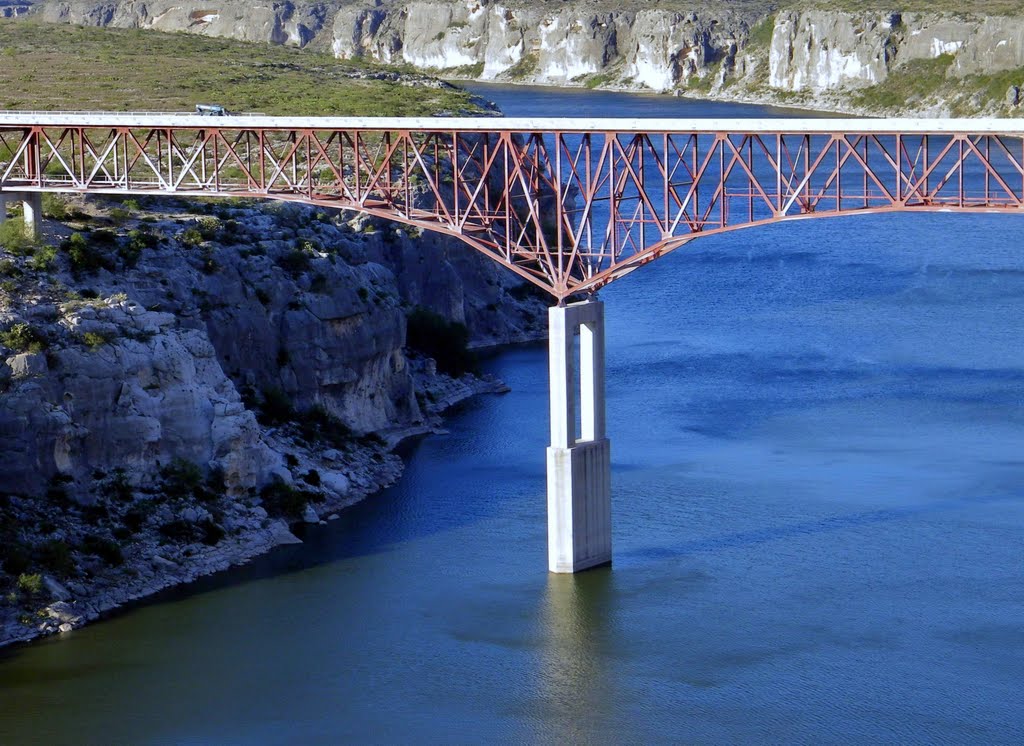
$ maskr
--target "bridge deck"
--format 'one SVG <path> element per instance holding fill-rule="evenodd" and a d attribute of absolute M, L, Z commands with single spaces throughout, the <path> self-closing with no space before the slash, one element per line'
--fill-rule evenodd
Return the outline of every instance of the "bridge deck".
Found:
<path fill-rule="evenodd" d="M 371 130 L 489 132 L 563 132 L 567 133 L 628 132 L 798 134 L 862 133 L 869 134 L 931 134 L 954 133 L 989 134 L 1024 134 L 1024 119 L 906 119 L 792 118 L 770 119 L 715 118 L 668 119 L 604 118 L 404 117 L 288 117 L 253 115 L 206 117 L 185 113 L 45 112 L 9 112 L 0 112 L 0 127 L 22 126 L 155 127 L 190 128 L 213 127 L 234 129 Z"/>

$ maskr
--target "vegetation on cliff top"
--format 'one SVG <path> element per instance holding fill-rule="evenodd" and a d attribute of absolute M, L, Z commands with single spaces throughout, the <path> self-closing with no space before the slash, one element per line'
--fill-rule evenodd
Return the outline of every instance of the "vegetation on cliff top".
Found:
<path fill-rule="evenodd" d="M 148 111 L 192 111 L 196 103 L 218 103 L 233 111 L 252 111 L 280 115 L 427 115 L 476 109 L 466 92 L 396 68 L 339 61 L 330 56 L 306 50 L 181 34 L 106 28 L 89 28 L 19 19 L 0 22 L 0 55 L 8 61 L 0 68 L 0 109 Z"/>

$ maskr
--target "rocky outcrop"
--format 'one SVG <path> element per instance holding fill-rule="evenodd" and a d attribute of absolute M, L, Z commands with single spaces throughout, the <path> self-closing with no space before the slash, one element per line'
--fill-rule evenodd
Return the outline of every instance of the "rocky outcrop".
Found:
<path fill-rule="evenodd" d="M 310 207 L 235 201 L 205 204 L 156 200 L 144 215 L 136 205 L 98 202 L 73 207 L 69 224 L 47 223 L 46 241 L 62 247 L 0 249 L 0 643 L 78 626 L 121 603 L 232 565 L 294 539 L 287 523 L 313 523 L 392 482 L 402 465 L 389 449 L 406 436 L 435 429 L 443 407 L 472 394 L 501 390 L 500 383 L 469 375 L 457 380 L 438 373 L 432 360 L 406 355 L 406 314 L 420 306 L 468 326 L 477 345 L 541 337 L 545 304 L 514 277 L 450 238 L 413 236 L 388 222 L 360 219 L 349 222 Z"/>
<path fill-rule="evenodd" d="M 883 82 L 896 55 L 895 31 L 900 25 L 900 16 L 894 15 L 871 18 L 821 11 L 780 13 L 775 21 L 769 55 L 769 86 L 786 91 L 809 91 L 817 92 L 845 87 L 862 87 Z"/>
<path fill-rule="evenodd" d="M 806 106 L 870 110 L 869 103 L 836 94 L 881 84 L 908 62 L 950 57 L 945 69 L 952 95 L 957 93 L 957 80 L 1024 68 L 1024 18 L 985 16 L 983 9 L 952 13 L 857 12 L 788 5 L 781 12 L 771 3 L 662 2 L 655 7 L 637 0 L 612 7 L 579 0 L 555 4 L 475 0 L 357 0 L 353 2 L 282 2 L 253 4 L 242 0 L 222 0 L 205 4 L 171 1 L 38 0 L 36 10 L 47 20 L 189 32 L 330 50 L 335 56 L 404 64 L 457 77 L 553 85 L 591 85 L 747 100 L 783 99 Z M 982 100 L 965 94 L 961 109 L 1008 114 L 1015 110 L 1003 95 L 989 100 L 988 83 L 978 82 Z M 917 109 L 941 112 L 934 102 L 923 102 Z"/>
<path fill-rule="evenodd" d="M 149 312 L 125 299 L 90 304 L 66 303 L 59 306 L 38 306 L 23 314 L 0 313 L 0 325 L 25 324 L 56 340 L 51 350 L 11 355 L 0 367 L 0 377 L 7 380 L 0 398 L 0 467 L 5 491 L 39 495 L 54 477 L 85 486 L 95 473 L 122 469 L 140 475 L 178 457 L 222 471 L 226 487 L 236 493 L 262 485 L 271 473 L 284 471 L 282 457 L 265 446 L 254 414 L 245 408 L 236 389 L 219 364 L 213 345 L 202 331 L 180 328 L 173 314 Z"/>

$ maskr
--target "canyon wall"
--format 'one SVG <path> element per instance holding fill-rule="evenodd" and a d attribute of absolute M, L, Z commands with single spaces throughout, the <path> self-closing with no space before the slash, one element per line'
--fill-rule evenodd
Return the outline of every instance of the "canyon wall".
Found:
<path fill-rule="evenodd" d="M 598 86 L 749 100 L 783 100 L 800 93 L 799 104 L 829 108 L 855 108 L 837 94 L 882 83 L 909 62 L 936 59 L 953 92 L 961 79 L 1024 69 L 1024 18 L 992 17 L 969 13 L 850 12 L 788 6 L 779 12 L 771 3 L 659 3 L 656 9 L 635 1 L 613 6 L 574 1 L 558 3 L 492 2 L 485 0 L 359 0 L 341 3 L 145 0 L 39 0 L 34 11 L 48 21 L 179 31 L 319 49 L 340 58 L 359 58 L 385 63 L 399 63 L 455 77 L 536 84 Z M 1002 95 L 968 102 L 977 111 L 1014 105 Z"/>

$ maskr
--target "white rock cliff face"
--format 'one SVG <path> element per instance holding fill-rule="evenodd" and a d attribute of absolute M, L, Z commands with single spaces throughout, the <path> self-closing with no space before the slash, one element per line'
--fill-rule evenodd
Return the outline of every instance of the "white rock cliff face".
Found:
<path fill-rule="evenodd" d="M 892 35 L 894 24 L 893 18 L 864 18 L 850 15 L 819 11 L 802 13 L 790 12 L 780 13 L 776 20 L 769 53 L 769 86 L 789 91 L 810 90 L 816 92 L 844 87 L 857 87 L 876 84 L 885 79 L 891 62 L 895 55 L 895 45 Z"/>
<path fill-rule="evenodd" d="M 264 444 L 254 415 L 244 407 L 235 386 L 224 373 L 205 332 L 179 328 L 173 314 L 148 312 L 128 301 L 65 311 L 57 322 L 74 335 L 97 334 L 112 341 L 94 350 L 78 346 L 63 347 L 47 355 L 26 353 L 7 358 L 7 384 L 0 398 L 0 474 L 4 474 L 5 490 L 39 492 L 52 474 L 84 479 L 94 471 L 150 469 L 175 457 L 222 469 L 227 487 L 237 490 L 256 487 L 283 466 L 281 457 Z"/>
<path fill-rule="evenodd" d="M 46 20 L 178 31 L 324 49 L 341 58 L 364 58 L 478 79 L 559 85 L 589 84 L 658 91 L 693 91 L 728 98 L 774 92 L 802 92 L 810 104 L 832 92 L 866 87 L 885 81 L 891 72 L 910 61 L 952 55 L 951 78 L 1024 68 L 1024 19 L 963 14 L 787 10 L 766 17 L 763 9 L 747 4 L 664 8 L 652 8 L 638 1 L 624 3 L 620 9 L 599 10 L 581 0 L 556 3 L 512 3 L 484 0 L 356 0 L 352 2 L 248 2 L 241 0 L 198 2 L 170 0 L 38 0 L 34 6 Z M 770 41 L 751 40 L 750 31 L 766 21 L 771 27 Z"/>

